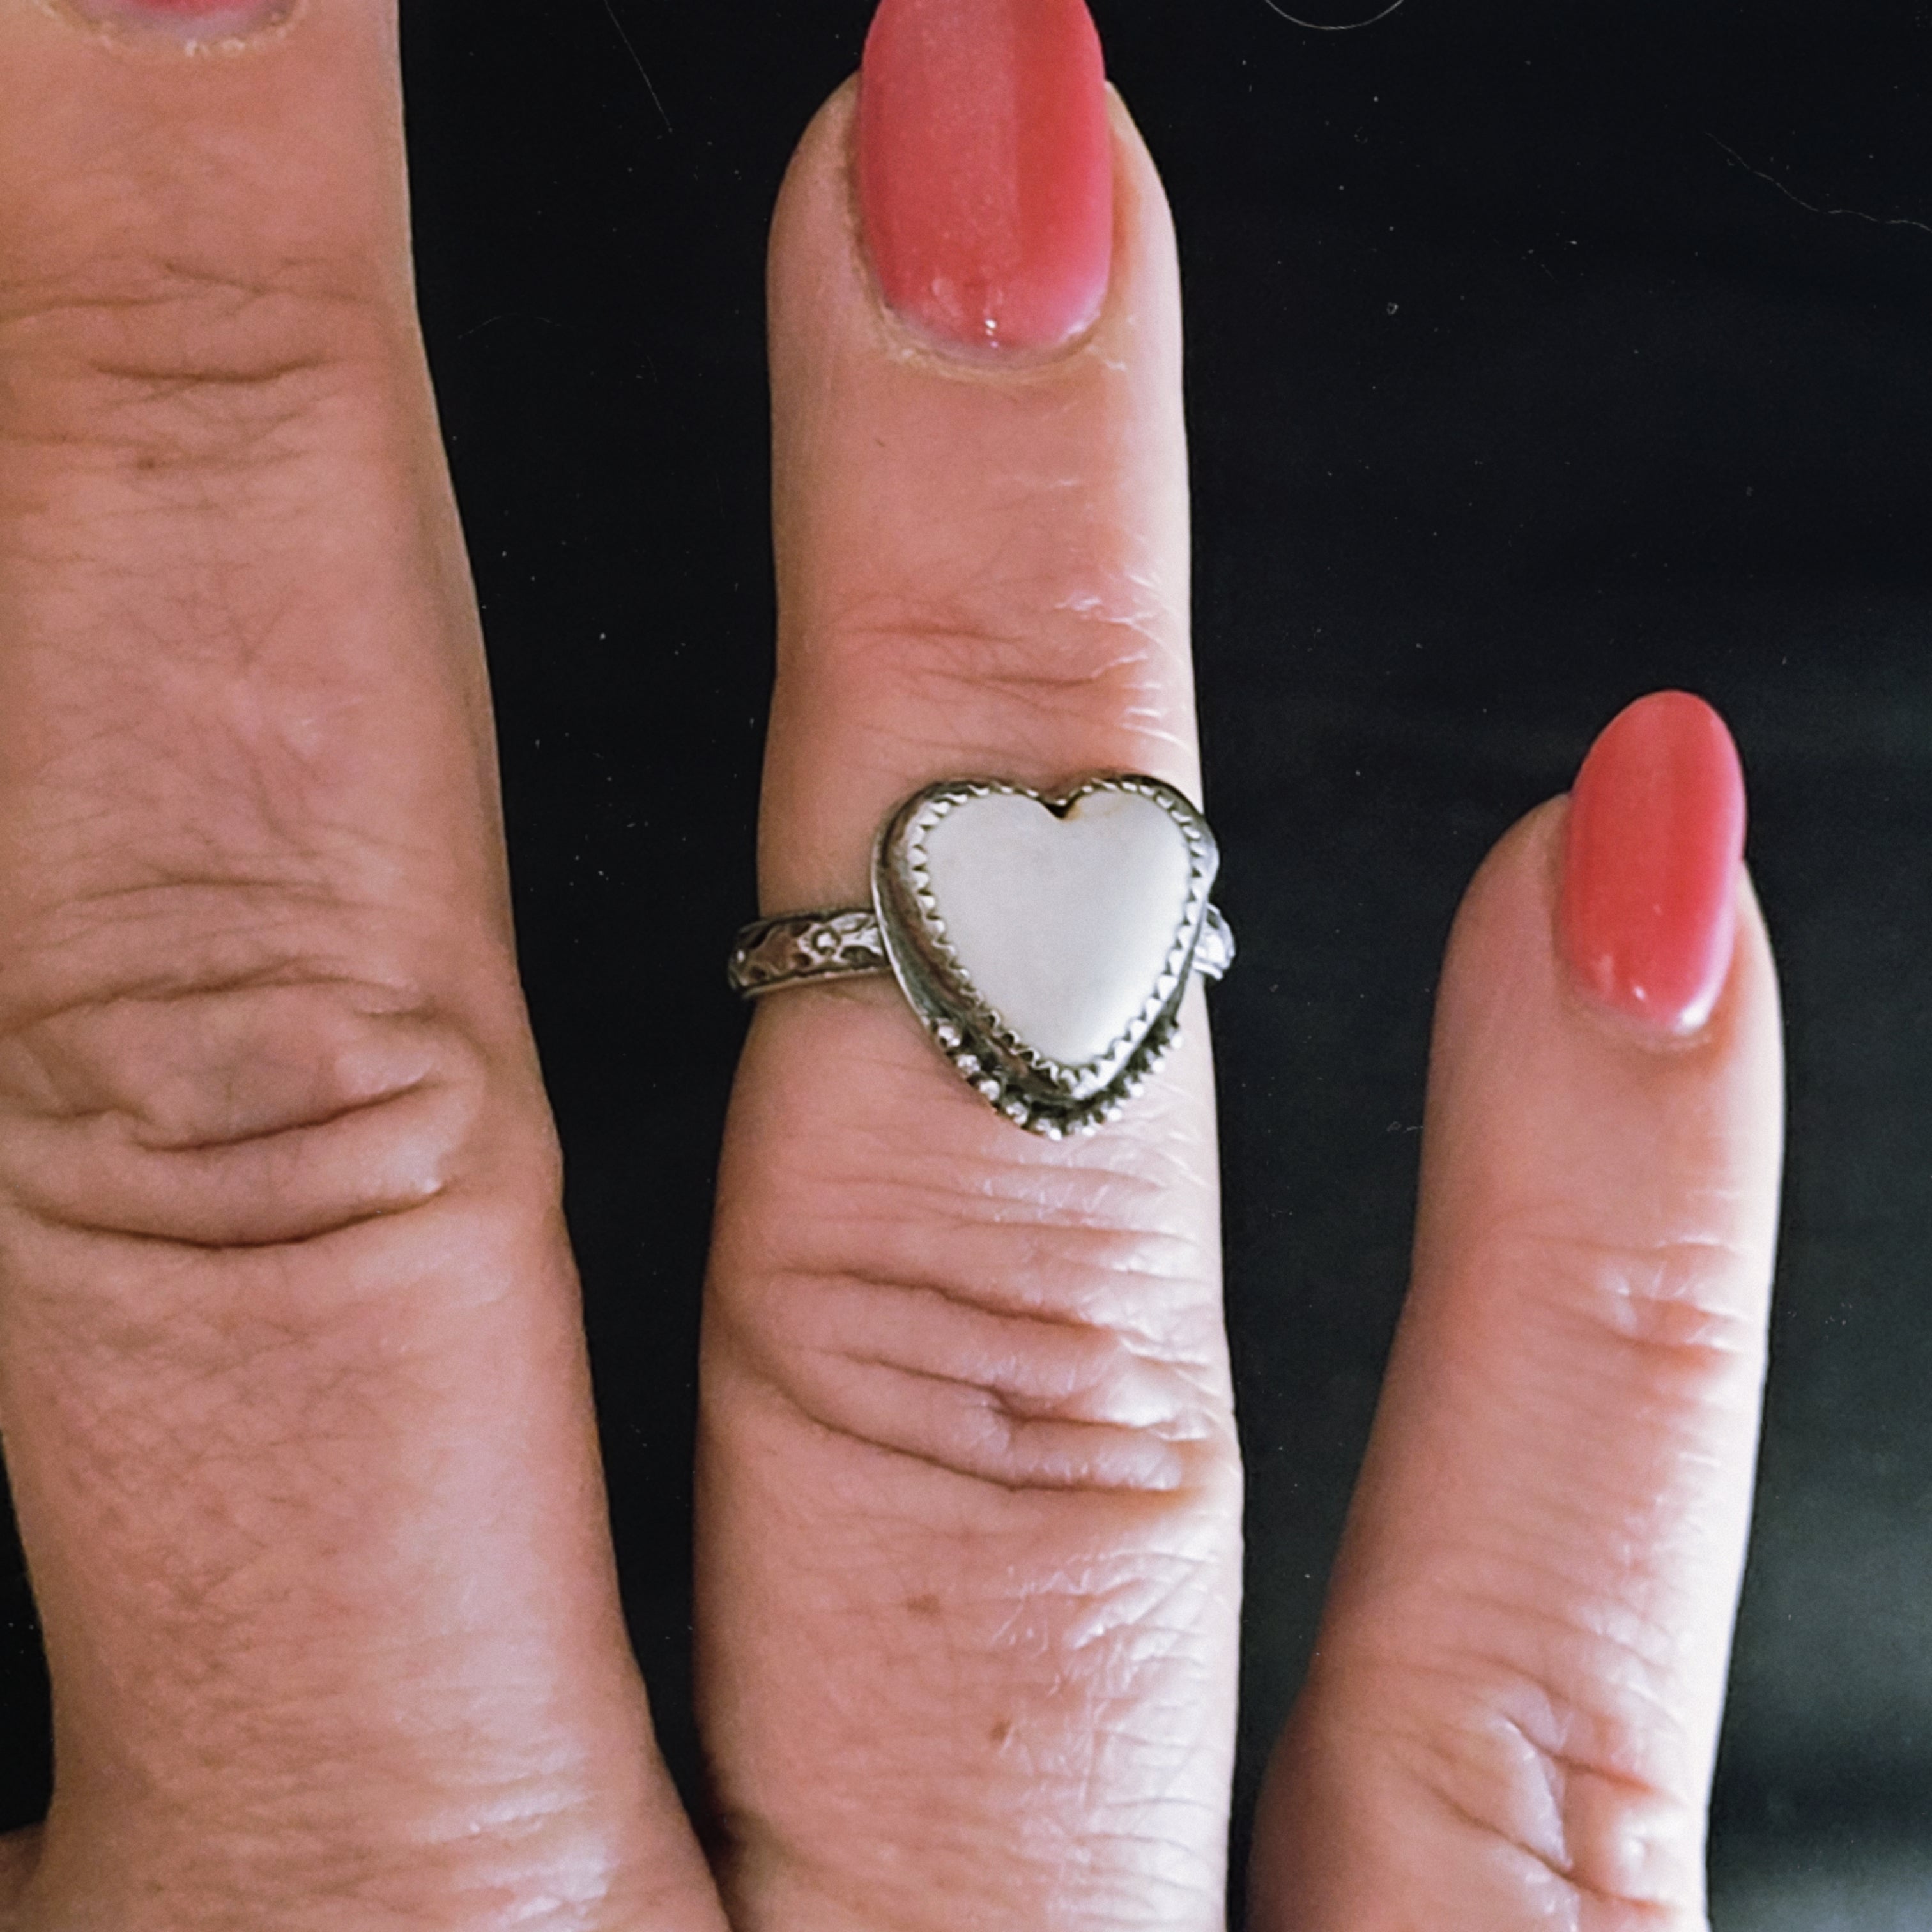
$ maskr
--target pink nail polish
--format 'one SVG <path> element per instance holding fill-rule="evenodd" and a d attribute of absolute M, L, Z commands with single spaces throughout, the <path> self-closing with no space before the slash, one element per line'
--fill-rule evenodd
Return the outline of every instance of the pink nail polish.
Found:
<path fill-rule="evenodd" d="M 1084 0 L 882 0 L 866 44 L 859 99 L 856 164 L 865 236 L 885 297 L 900 314 L 948 344 L 1001 350 L 1049 347 L 1069 340 L 1096 319 L 1105 297 L 1112 258 L 1113 171 L 1102 49 Z"/>
<path fill-rule="evenodd" d="M 243 40 L 268 28 L 281 26 L 292 16 L 301 0 L 61 0 L 64 10 L 118 38 L 173 42 L 190 47 L 211 46 Z"/>
<path fill-rule="evenodd" d="M 1585 759 L 1573 788 L 1567 832 L 1561 918 L 1563 947 L 1579 985 L 1604 1006 L 1666 1035 L 1693 1033 L 1708 1021 L 1729 970 L 1735 937 L 1736 893 L 1745 830 L 1745 794 L 1738 756 L 1724 722 L 1703 700 L 1674 690 L 1651 694 L 1628 706 L 1604 730 Z"/>

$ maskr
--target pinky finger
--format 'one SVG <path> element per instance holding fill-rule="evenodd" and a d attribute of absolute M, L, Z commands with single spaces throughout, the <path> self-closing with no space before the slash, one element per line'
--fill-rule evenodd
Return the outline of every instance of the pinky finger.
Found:
<path fill-rule="evenodd" d="M 1685 1932 L 1704 1926 L 1704 1817 L 1754 1473 L 1781 1142 L 1781 1058 L 1774 973 L 1739 860 L 1743 798 L 1734 750 L 1714 712 L 1680 693 L 1634 705 L 1600 739 L 1571 798 L 1534 813 L 1503 842 L 1473 885 L 1452 938 L 1437 1016 L 1414 1281 L 1308 1683 L 1271 1769 L 1258 1826 L 1254 1884 L 1258 1932 L 1376 1932 L 1386 1927 Z"/>

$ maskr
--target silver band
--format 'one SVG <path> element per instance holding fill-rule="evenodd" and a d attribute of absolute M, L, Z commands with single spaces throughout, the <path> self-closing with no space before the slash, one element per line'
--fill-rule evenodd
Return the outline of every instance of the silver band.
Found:
<path fill-rule="evenodd" d="M 740 932 L 728 962 L 728 980 L 733 990 L 748 998 L 787 986 L 886 974 L 891 970 L 876 914 L 870 908 L 790 914 L 754 922 Z M 1206 979 L 1219 980 L 1232 963 L 1236 950 L 1232 929 L 1218 908 L 1208 905 L 1192 958 L 1192 969 Z"/>

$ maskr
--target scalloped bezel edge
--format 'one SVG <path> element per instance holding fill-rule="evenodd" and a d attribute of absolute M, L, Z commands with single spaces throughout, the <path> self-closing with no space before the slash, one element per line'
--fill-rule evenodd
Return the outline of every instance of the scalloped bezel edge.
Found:
<path fill-rule="evenodd" d="M 901 988 L 940 1052 L 988 1104 L 1018 1126 L 1053 1138 L 1091 1132 L 1118 1117 L 1171 1048 L 1218 867 L 1218 848 L 1202 816 L 1177 788 L 1142 773 L 1096 773 L 1050 792 L 993 778 L 950 779 L 928 786 L 904 802 L 882 828 L 873 855 L 873 904 L 888 962 Z M 1186 905 L 1156 978 L 1131 1021 L 1100 1058 L 1074 1066 L 1061 1064 L 1025 1042 L 980 995 L 944 937 L 920 860 L 925 832 L 962 803 L 994 794 L 1028 798 L 1062 818 L 1082 798 L 1105 791 L 1129 792 L 1151 799 L 1168 812 L 1188 844 L 1190 874 Z"/>

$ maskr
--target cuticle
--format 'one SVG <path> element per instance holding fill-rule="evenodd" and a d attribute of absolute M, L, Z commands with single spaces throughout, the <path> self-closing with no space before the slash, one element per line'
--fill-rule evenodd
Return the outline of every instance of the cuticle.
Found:
<path fill-rule="evenodd" d="M 262 20 L 243 31 L 196 38 L 158 26 L 148 26 L 99 20 L 89 16 L 72 0 L 36 0 L 43 11 L 78 29 L 118 54 L 137 58 L 224 58 L 245 56 L 280 41 L 307 12 L 309 0 L 283 0 Z"/>
<path fill-rule="evenodd" d="M 1576 984 L 1574 975 L 1566 973 L 1570 999 L 1588 1012 L 1594 1024 L 1612 1037 L 1652 1054 L 1668 1057 L 1685 1056 L 1712 1046 L 1715 1040 L 1725 997 L 1722 990 L 1706 1019 L 1695 1028 L 1683 1030 L 1658 1026 L 1598 1000 Z"/>

